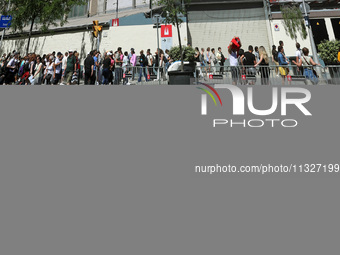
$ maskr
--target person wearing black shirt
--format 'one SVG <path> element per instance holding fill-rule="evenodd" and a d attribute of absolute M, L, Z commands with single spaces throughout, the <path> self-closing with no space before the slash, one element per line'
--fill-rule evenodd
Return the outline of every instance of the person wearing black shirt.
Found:
<path fill-rule="evenodd" d="M 254 67 L 255 64 L 256 66 L 256 58 L 252 51 L 254 51 L 253 46 L 250 45 L 248 48 L 248 52 L 245 52 L 244 55 L 243 61 L 243 65 L 246 66 L 246 74 L 249 75 L 253 76 L 256 75 L 256 70 Z M 255 83 L 255 81 L 251 81 L 250 84 L 250 85 L 254 85 Z"/>
<path fill-rule="evenodd" d="M 103 85 L 108 85 L 109 83 L 109 79 L 111 63 L 111 54 L 112 53 L 108 52 L 106 57 L 103 62 L 103 73 L 102 71 L 103 79 Z"/>
<path fill-rule="evenodd" d="M 148 61 L 145 55 L 144 56 L 144 52 L 142 49 L 140 52 L 140 60 L 139 58 L 140 64 L 140 72 L 138 82 L 141 82 L 143 74 L 144 74 L 145 79 L 146 83 L 148 81 L 147 74 L 147 68 L 146 70 L 148 62 Z"/>
<path fill-rule="evenodd" d="M 85 76 L 85 85 L 89 85 L 87 84 L 94 85 L 95 83 L 94 66 L 94 59 L 93 57 L 94 51 L 91 51 L 87 57 L 84 62 Z"/>

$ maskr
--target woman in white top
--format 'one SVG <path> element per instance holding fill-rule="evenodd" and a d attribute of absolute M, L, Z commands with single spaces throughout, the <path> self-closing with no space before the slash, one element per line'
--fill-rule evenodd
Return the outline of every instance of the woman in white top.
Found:
<path fill-rule="evenodd" d="M 233 49 L 233 44 L 232 41 L 229 45 L 228 50 L 230 63 L 231 69 L 232 79 L 232 83 L 233 85 L 237 85 L 237 84 L 240 80 L 240 71 L 238 66 L 239 60 L 238 56 L 238 52 L 234 47 Z M 241 46 L 241 43 L 240 44 Z"/>
<path fill-rule="evenodd" d="M 217 74 L 216 73 L 215 65 L 217 64 L 217 59 L 215 55 L 215 49 L 213 48 L 211 49 L 210 58 L 210 65 L 212 70 L 211 70 L 213 74 Z"/>
<path fill-rule="evenodd" d="M 124 54 L 122 66 L 124 74 L 125 73 L 126 73 L 128 65 L 129 65 L 129 61 L 128 52 L 126 51 L 125 50 Z"/>
<path fill-rule="evenodd" d="M 124 73 L 125 75 L 127 74 L 129 69 L 128 69 L 130 61 L 129 58 L 127 50 L 126 52 L 125 50 L 124 54 L 122 66 L 123 72 L 123 85 L 129 85 L 128 83 L 128 79 L 126 78 L 124 78 Z"/>
<path fill-rule="evenodd" d="M 320 64 L 316 64 L 312 58 L 312 57 L 307 56 L 309 55 L 309 49 L 305 47 L 305 48 L 302 49 L 302 54 L 299 62 L 291 61 L 299 67 L 302 67 L 304 70 L 304 76 L 305 76 L 307 80 L 304 82 L 307 84 L 309 80 L 313 85 L 316 85 L 318 82 L 318 78 L 313 68 L 313 66 L 319 65 L 320 67 Z"/>
<path fill-rule="evenodd" d="M 44 80 L 45 80 L 47 85 L 53 84 L 51 83 L 51 79 L 52 79 L 54 72 L 54 65 L 53 58 L 52 54 L 49 58 L 47 64 L 46 62 L 46 67 L 45 71 Z"/>
<path fill-rule="evenodd" d="M 162 76 L 163 79 L 165 79 L 165 69 L 164 71 L 165 67 L 164 58 L 165 57 L 164 52 L 162 49 L 159 49 L 160 53 L 159 52 L 160 57 L 159 66 L 159 73 L 158 78 L 159 80 Z"/>
<path fill-rule="evenodd" d="M 211 53 L 210 48 L 209 46 L 206 50 L 205 61 L 206 59 L 206 65 L 209 66 L 208 70 L 209 74 L 211 70 L 210 66 L 211 68 L 211 62 L 210 57 Z"/>
<path fill-rule="evenodd" d="M 34 81 L 32 85 L 40 85 L 42 80 L 43 74 L 43 65 L 41 59 L 41 57 L 39 56 L 37 56 L 37 62 L 35 68 L 34 77 Z"/>

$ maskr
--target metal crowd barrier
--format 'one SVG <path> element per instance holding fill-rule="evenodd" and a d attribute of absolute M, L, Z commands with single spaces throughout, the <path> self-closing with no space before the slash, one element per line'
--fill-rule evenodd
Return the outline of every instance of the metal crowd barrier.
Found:
<path fill-rule="evenodd" d="M 282 66 L 271 65 L 267 66 L 257 66 L 256 68 L 253 66 L 241 66 L 235 67 L 214 65 L 216 66 L 196 66 L 196 69 L 193 75 L 193 84 L 205 83 L 210 84 L 224 84 L 247 85 L 340 85 L 340 66 L 304 66 L 300 68 L 294 65 Z M 163 85 L 168 84 L 169 77 L 165 68 L 156 68 L 148 67 L 148 68 L 137 66 L 134 71 L 135 77 L 134 81 L 130 84 L 151 85 Z M 316 71 L 318 76 L 316 80 L 310 77 L 305 75 L 304 70 L 306 68 L 310 68 Z M 279 69 L 286 68 L 287 72 L 286 75 L 282 76 Z M 131 76 L 132 70 L 128 71 L 128 79 L 132 80 Z M 143 71 L 146 70 L 148 81 L 146 82 Z M 141 82 L 137 82 L 140 75 L 142 69 L 142 77 Z"/>
<path fill-rule="evenodd" d="M 238 67 L 214 65 L 216 66 L 197 66 L 193 73 L 192 84 L 206 83 L 209 84 L 223 84 L 246 85 L 340 85 L 340 65 L 336 66 L 328 66 L 324 67 L 320 66 L 311 67 L 311 66 L 300 68 L 294 65 L 282 66 L 271 65 L 267 66 L 259 66 L 255 68 L 254 66 L 236 66 Z M 133 67 L 125 67 L 127 68 L 116 67 L 111 76 L 114 85 L 167 85 L 169 80 L 168 72 L 165 67 L 143 67 L 139 66 Z M 306 68 L 314 68 L 318 75 L 318 79 L 312 79 L 302 71 Z M 101 69 L 97 74 L 96 84 L 102 85 L 103 77 Z M 284 75 L 282 75 L 282 67 L 286 70 Z M 84 84 L 83 78 L 79 84 Z"/>
<path fill-rule="evenodd" d="M 195 74 L 195 83 L 222 84 L 247 85 L 340 85 L 340 66 L 304 66 L 299 68 L 293 65 L 281 66 L 272 65 L 268 66 L 257 66 L 256 68 L 253 66 L 236 66 L 238 67 L 226 66 L 221 67 L 219 66 L 197 66 Z M 318 77 L 310 74 L 314 68 Z M 312 70 L 309 72 L 305 74 L 304 69 L 308 69 Z"/>

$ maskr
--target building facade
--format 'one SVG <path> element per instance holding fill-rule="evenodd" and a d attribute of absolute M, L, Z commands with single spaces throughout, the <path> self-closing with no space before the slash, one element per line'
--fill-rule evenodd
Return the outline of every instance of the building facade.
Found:
<path fill-rule="evenodd" d="M 41 34 L 38 30 L 33 33 L 32 45 L 30 50 L 40 54 L 54 51 L 65 51 L 72 49 L 81 52 L 81 57 L 85 59 L 87 52 L 97 47 L 98 40 L 92 37 L 92 20 L 98 20 L 103 25 L 104 29 L 100 39 L 100 51 L 115 49 L 120 46 L 127 50 L 135 47 L 137 54 L 141 50 L 151 49 L 154 53 L 157 47 L 157 31 L 154 27 L 155 20 L 149 17 L 155 13 L 162 13 L 162 9 L 154 5 L 151 13 L 150 8 L 150 0 L 89 0 L 86 5 L 74 7 L 69 17 L 69 22 L 63 27 L 50 27 L 51 33 Z M 263 46 L 270 52 L 272 44 L 278 45 L 279 40 L 284 41 L 286 55 L 295 55 L 295 41 L 288 36 L 283 28 L 282 17 L 279 6 L 293 4 L 288 0 L 191 0 L 185 20 L 180 29 L 182 37 L 182 44 L 191 43 L 192 46 L 201 48 L 214 47 L 221 47 L 225 53 L 230 40 L 235 36 L 241 37 L 243 48 L 247 49 L 248 45 Z M 311 8 L 310 15 L 314 38 L 316 44 L 324 39 L 340 39 L 340 13 L 338 0 L 328 0 L 326 1 L 309 1 Z M 25 34 L 7 34 L 1 51 L 24 50 L 26 41 Z M 159 39 L 160 48 L 178 45 L 178 41 L 175 28 L 173 28 L 174 33 L 170 44 L 162 44 L 163 38 Z M 310 39 L 302 40 L 299 36 L 297 40 L 302 46 L 310 48 Z M 119 16 L 119 26 L 113 26 L 112 20 Z"/>

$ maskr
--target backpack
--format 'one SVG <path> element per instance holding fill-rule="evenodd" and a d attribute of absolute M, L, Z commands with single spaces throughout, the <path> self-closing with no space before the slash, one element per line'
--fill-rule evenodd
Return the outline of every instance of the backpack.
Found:
<path fill-rule="evenodd" d="M 148 66 L 148 59 L 146 55 L 144 58 L 143 66 L 145 67 Z"/>
<path fill-rule="evenodd" d="M 163 57 L 163 61 L 164 63 L 168 63 L 168 59 L 164 56 Z"/>
<path fill-rule="evenodd" d="M 224 63 L 226 60 L 224 55 L 223 54 L 222 52 L 221 55 L 221 63 Z"/>

